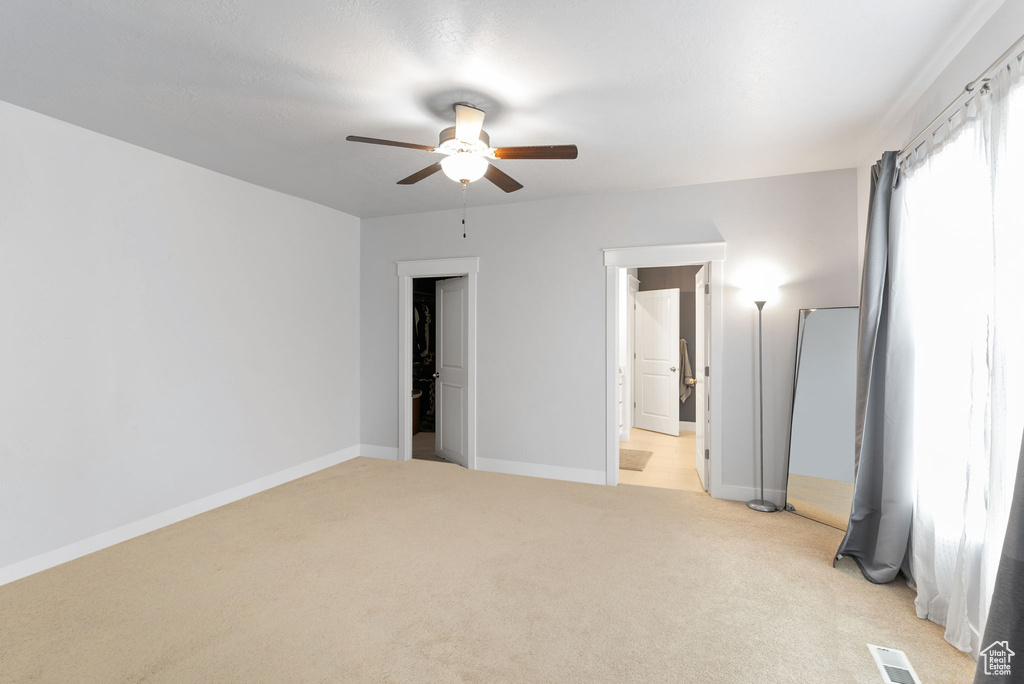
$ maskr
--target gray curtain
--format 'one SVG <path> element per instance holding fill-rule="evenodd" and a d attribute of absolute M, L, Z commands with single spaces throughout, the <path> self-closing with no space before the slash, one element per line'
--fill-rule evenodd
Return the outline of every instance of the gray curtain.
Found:
<path fill-rule="evenodd" d="M 889 325 L 890 307 L 890 257 L 899 247 L 896 212 L 892 212 L 897 174 L 897 152 L 886 152 L 880 161 L 872 167 L 870 200 L 859 315 L 855 431 L 855 490 L 847 532 L 837 552 L 837 558 L 848 556 L 854 559 L 867 579 L 876 583 L 891 582 L 902 568 L 909 577 L 909 546 L 913 511 L 912 488 L 912 464 L 899 445 L 905 438 L 900 426 L 907 423 L 898 419 L 905 408 L 886 403 L 886 368 L 890 345 Z"/>
<path fill-rule="evenodd" d="M 994 681 L 1007 682 L 1024 681 L 1024 607 L 1024 443 L 1022 443 L 1020 460 L 1018 465 L 1014 493 L 1003 547 L 987 622 L 981 648 L 984 649 L 996 642 L 1007 642 L 1008 647 L 1017 655 L 1010 662 L 1014 676 L 995 676 L 985 675 L 985 656 L 979 657 L 974 684 L 983 684 Z"/>

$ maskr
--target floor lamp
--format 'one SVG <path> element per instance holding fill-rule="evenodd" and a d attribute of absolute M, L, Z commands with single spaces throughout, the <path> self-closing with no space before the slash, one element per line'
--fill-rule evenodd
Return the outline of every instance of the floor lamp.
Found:
<path fill-rule="evenodd" d="M 751 500 L 746 503 L 747 507 L 753 510 L 763 512 L 776 512 L 778 509 L 775 503 L 764 499 L 764 481 L 763 483 L 764 469 L 764 446 L 763 441 L 764 437 L 763 420 L 764 413 L 763 406 L 763 338 L 762 313 L 766 300 L 755 301 L 758 311 L 758 346 L 759 396 L 758 400 L 760 437 L 759 443 L 760 451 L 760 498 Z"/>

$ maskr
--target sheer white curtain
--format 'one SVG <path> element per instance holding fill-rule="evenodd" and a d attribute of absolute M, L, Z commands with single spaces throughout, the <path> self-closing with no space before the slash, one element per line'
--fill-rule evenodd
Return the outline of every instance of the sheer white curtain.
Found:
<path fill-rule="evenodd" d="M 891 264 L 892 315 L 890 319 L 898 362 L 888 381 L 903 383 L 913 423 L 909 448 L 914 459 L 915 496 L 910 568 L 918 590 L 917 615 L 946 626 L 945 638 L 956 647 L 978 657 L 1011 502 L 1024 421 L 1024 81 L 1016 64 L 1001 70 L 943 132 L 945 138 L 908 161 L 901 173 L 899 217 Z"/>

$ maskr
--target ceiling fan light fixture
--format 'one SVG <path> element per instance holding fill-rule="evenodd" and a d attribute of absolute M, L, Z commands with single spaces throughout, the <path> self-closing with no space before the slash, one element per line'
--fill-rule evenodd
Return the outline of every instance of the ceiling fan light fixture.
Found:
<path fill-rule="evenodd" d="M 578 151 L 575 145 L 491 147 L 489 136 L 482 128 L 485 115 L 483 110 L 465 103 L 455 103 L 453 107 L 455 115 L 455 124 L 440 131 L 438 145 L 434 147 L 397 141 L 359 136 L 346 136 L 347 141 L 420 150 L 445 155 L 444 159 L 398 181 L 398 185 L 408 186 L 419 182 L 442 170 L 447 177 L 462 184 L 464 191 L 467 183 L 485 178 L 507 194 L 522 189 L 523 185 L 509 176 L 496 166 L 489 163 L 488 159 L 516 160 L 533 159 L 577 159 Z"/>
<path fill-rule="evenodd" d="M 471 153 L 461 152 L 445 157 L 441 162 L 442 171 L 451 179 L 457 182 L 472 182 L 481 178 L 489 165 L 485 158 Z"/>

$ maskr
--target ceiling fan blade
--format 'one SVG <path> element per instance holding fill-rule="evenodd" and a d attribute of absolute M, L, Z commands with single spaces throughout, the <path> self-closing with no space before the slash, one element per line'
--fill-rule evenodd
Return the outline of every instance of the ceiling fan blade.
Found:
<path fill-rule="evenodd" d="M 488 164 L 488 168 L 485 172 L 484 176 L 490 181 L 507 193 L 513 192 L 522 188 L 524 186 L 519 183 L 492 164 Z"/>
<path fill-rule="evenodd" d="M 456 123 L 456 127 L 455 136 L 457 140 L 468 143 L 479 141 L 485 114 L 485 112 L 472 106 L 461 104 L 454 104 Z"/>
<path fill-rule="evenodd" d="M 348 141 L 398 147 L 428 151 L 433 151 L 436 149 L 432 146 L 429 146 L 382 139 L 371 138 L 359 136 L 354 136 L 350 135 L 345 138 Z"/>
<path fill-rule="evenodd" d="M 499 159 L 576 159 L 578 155 L 577 145 L 552 145 L 550 146 L 535 146 L 501 147 L 494 149 L 494 156 Z"/>
<path fill-rule="evenodd" d="M 437 162 L 397 182 L 397 184 L 406 185 L 410 185 L 418 182 L 428 177 L 441 170 L 441 163 Z"/>

